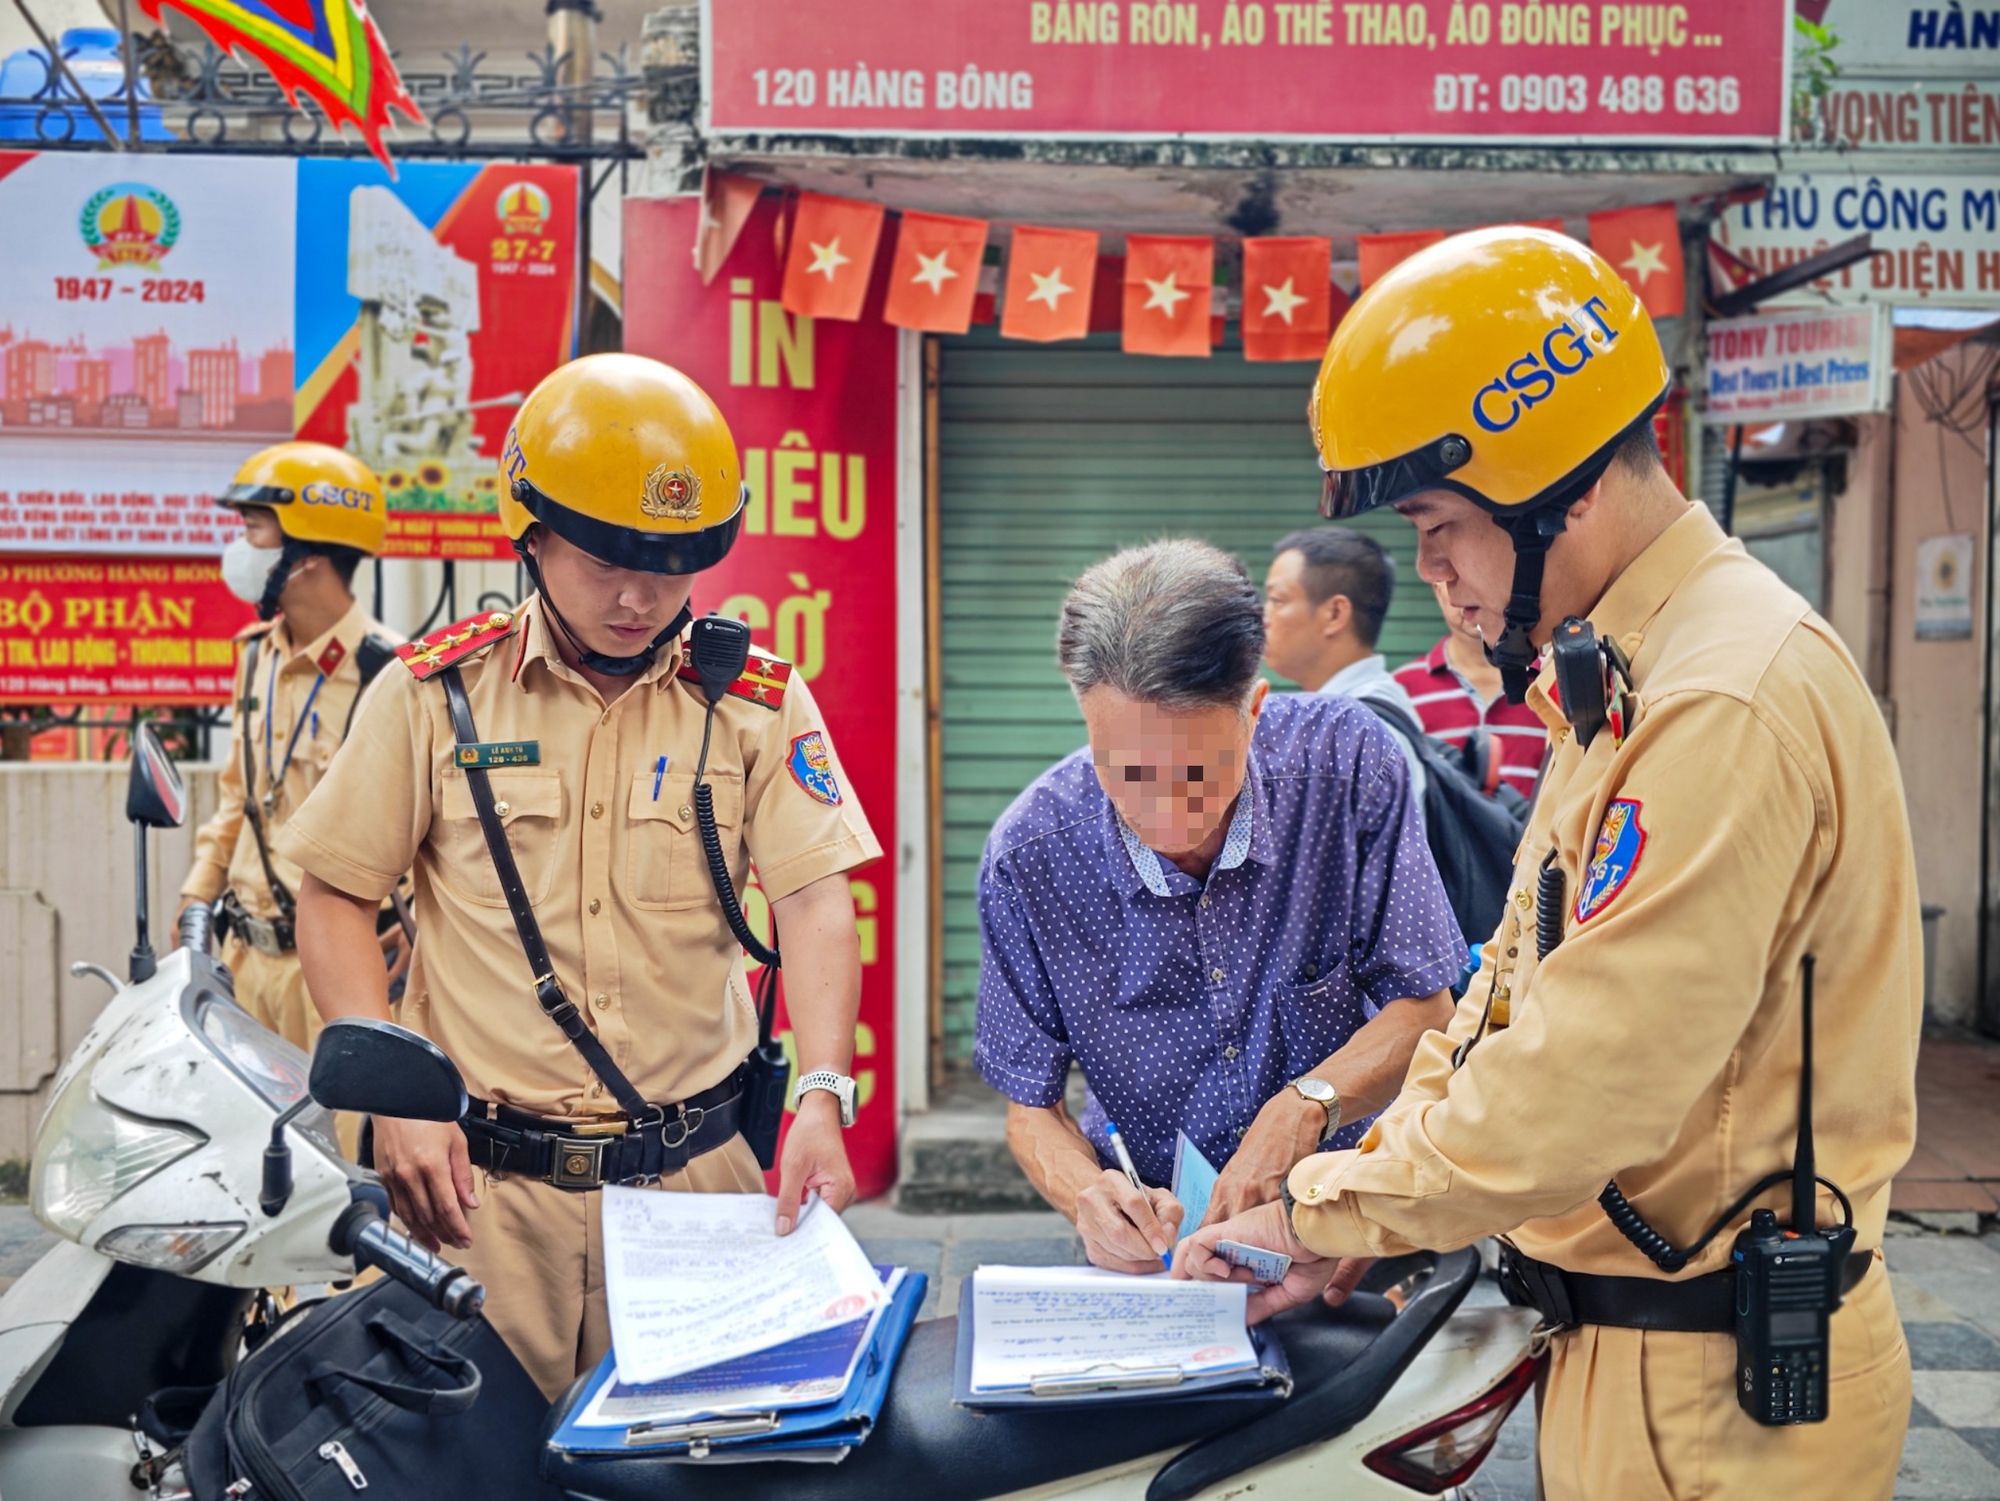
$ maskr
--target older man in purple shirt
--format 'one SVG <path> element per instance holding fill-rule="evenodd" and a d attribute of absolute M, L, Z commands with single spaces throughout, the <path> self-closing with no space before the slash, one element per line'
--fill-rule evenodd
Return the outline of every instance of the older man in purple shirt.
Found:
<path fill-rule="evenodd" d="M 1178 1131 L 1223 1169 L 1207 1217 L 1214 1222 L 1276 1197 L 1282 1175 L 1323 1144 L 1350 1146 L 1400 1086 L 1419 1036 L 1446 1023 L 1466 954 L 1409 793 L 1406 762 L 1375 715 L 1346 698 L 1302 695 L 1269 700 L 1257 673 L 1264 642 L 1259 599 L 1240 563 L 1205 543 L 1175 539 L 1119 553 L 1088 570 L 1064 604 L 1057 654 L 1082 708 L 1090 744 L 1039 776 L 992 829 L 978 880 L 983 947 L 975 1064 L 1009 1100 L 1008 1141 L 1031 1182 L 1078 1227 L 1093 1264 L 1131 1272 L 1157 1271 L 1182 1215 L 1167 1189 Z M 1105 1128 L 1114 1120 L 1149 1188 L 1142 1194 L 1118 1171 Z M 1063 1106 L 1065 1075 L 1080 1062 L 1090 1091 L 1080 1124 Z"/>

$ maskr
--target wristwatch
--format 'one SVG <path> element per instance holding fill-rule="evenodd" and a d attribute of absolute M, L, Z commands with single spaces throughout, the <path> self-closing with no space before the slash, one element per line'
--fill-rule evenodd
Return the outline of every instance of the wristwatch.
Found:
<path fill-rule="evenodd" d="M 1321 1141 L 1332 1135 L 1338 1128 L 1341 1122 L 1341 1104 L 1339 1095 L 1332 1085 L 1323 1080 L 1308 1075 L 1292 1080 L 1291 1085 L 1301 1096 L 1322 1106 L 1326 1114 L 1326 1126 L 1321 1135 Z"/>
<path fill-rule="evenodd" d="M 839 1104 L 842 1128 L 853 1127 L 857 1112 L 855 1079 L 823 1069 L 802 1075 L 798 1081 L 794 1098 L 795 1107 L 807 1092 L 821 1089 L 834 1095 Z"/>

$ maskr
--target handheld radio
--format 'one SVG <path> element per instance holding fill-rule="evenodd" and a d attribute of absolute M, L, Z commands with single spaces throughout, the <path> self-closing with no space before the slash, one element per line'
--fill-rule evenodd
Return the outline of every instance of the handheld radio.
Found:
<path fill-rule="evenodd" d="M 1852 1222 L 1824 1232 L 1816 1228 L 1816 1181 L 1811 1123 L 1812 1028 L 1814 956 L 1803 957 L 1803 1040 L 1798 1135 L 1792 1178 L 1791 1229 L 1780 1228 L 1773 1210 L 1758 1208 L 1734 1244 L 1737 1392 L 1740 1406 L 1761 1425 L 1781 1426 L 1821 1422 L 1827 1417 L 1829 1316 L 1842 1305 L 1842 1276 L 1856 1236 Z"/>
<path fill-rule="evenodd" d="M 752 629 L 740 620 L 713 614 L 697 618 L 692 625 L 688 653 L 707 700 L 703 739 L 695 773 L 693 806 L 705 860 L 727 924 L 740 946 L 763 967 L 757 986 L 758 1042 L 747 1063 L 742 1132 L 762 1168 L 769 1170 L 775 1164 L 779 1131 L 790 1086 L 790 1065 L 781 1044 L 772 1037 L 780 957 L 777 947 L 767 946 L 749 929 L 727 864 L 715 818 L 713 791 L 704 780 L 716 705 L 747 666 Z"/>

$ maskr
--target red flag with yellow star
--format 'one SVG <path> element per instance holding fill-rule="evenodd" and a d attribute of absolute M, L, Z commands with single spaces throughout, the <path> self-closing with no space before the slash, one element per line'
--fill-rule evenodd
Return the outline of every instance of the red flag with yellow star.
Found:
<path fill-rule="evenodd" d="M 1240 322 L 1246 361 L 1319 360 L 1324 354 L 1332 327 L 1331 240 L 1318 237 L 1251 238 L 1243 243 L 1243 299 Z"/>
<path fill-rule="evenodd" d="M 1210 325 L 1214 248 L 1211 236 L 1159 236 L 1134 234 L 1127 237 L 1122 330 L 1124 350 L 1129 353 L 1174 356 L 1208 357 L 1211 351 Z"/>
<path fill-rule="evenodd" d="M 885 321 L 895 326 L 928 332 L 964 334 L 971 326 L 989 225 L 987 221 L 912 211 L 903 212 L 893 257 L 883 315 Z"/>
<path fill-rule="evenodd" d="M 800 194 L 782 280 L 781 303 L 792 314 L 844 321 L 858 321 L 869 284 L 884 214 L 883 206 L 806 192 Z"/>
<path fill-rule="evenodd" d="M 1000 330 L 1002 337 L 1043 342 L 1084 337 L 1090 330 L 1091 294 L 1098 259 L 1099 235 L 1094 231 L 1016 225 L 1012 233 Z"/>
<path fill-rule="evenodd" d="M 1685 312 L 1685 273 L 1675 204 L 1669 202 L 1634 208 L 1593 213 L 1588 216 L 1591 247 L 1617 270 L 1653 317 L 1679 316 Z"/>
<path fill-rule="evenodd" d="M 1359 284 L 1363 291 L 1404 259 L 1447 238 L 1443 230 L 1429 230 L 1357 236 Z"/>

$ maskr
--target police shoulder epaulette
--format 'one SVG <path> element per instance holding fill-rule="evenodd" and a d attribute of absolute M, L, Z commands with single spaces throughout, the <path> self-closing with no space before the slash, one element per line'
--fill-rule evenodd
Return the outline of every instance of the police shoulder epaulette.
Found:
<path fill-rule="evenodd" d="M 743 672 L 727 687 L 726 694 L 777 711 L 780 707 L 793 670 L 792 663 L 753 648 L 751 657 Z M 700 674 L 684 659 L 676 674 L 682 680 L 699 686 Z"/>
<path fill-rule="evenodd" d="M 254 621 L 237 632 L 233 640 L 240 642 L 246 641 L 264 636 L 274 629 L 276 622 L 272 621 Z"/>
<path fill-rule="evenodd" d="M 398 646 L 394 652 L 419 680 L 426 680 L 446 668 L 464 660 L 510 635 L 515 625 L 515 616 L 502 610 L 474 616 L 414 641 Z"/>

